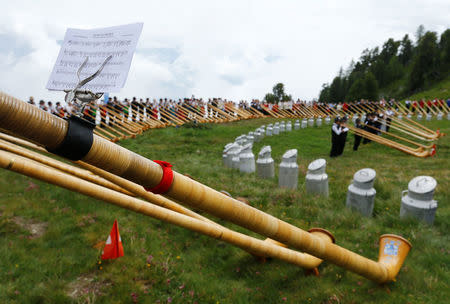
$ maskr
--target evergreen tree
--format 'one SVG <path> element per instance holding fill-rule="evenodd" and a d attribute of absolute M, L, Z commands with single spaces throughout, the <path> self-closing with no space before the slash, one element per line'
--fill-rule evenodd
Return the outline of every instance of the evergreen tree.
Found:
<path fill-rule="evenodd" d="M 434 32 L 426 32 L 420 40 L 419 44 L 416 49 L 416 53 L 413 60 L 413 64 L 411 73 L 409 77 L 409 90 L 413 92 L 427 85 L 431 84 L 434 80 L 439 79 L 440 73 L 439 65 L 440 57 L 439 48 L 437 42 L 437 34 Z"/>
<path fill-rule="evenodd" d="M 349 90 L 349 91 L 345 99 L 350 102 L 358 100 L 366 96 L 366 88 L 364 79 L 359 78 L 354 82 L 353 83 Z"/>
<path fill-rule="evenodd" d="M 416 45 L 419 45 L 420 41 L 424 35 L 425 33 L 425 27 L 423 25 L 419 25 L 419 27 L 417 29 L 415 34 L 416 38 Z"/>
<path fill-rule="evenodd" d="M 401 48 L 399 56 L 399 59 L 403 66 L 405 66 L 411 61 L 413 54 L 413 46 L 411 40 L 410 40 L 408 35 L 406 34 L 403 38 L 401 42 Z"/>
<path fill-rule="evenodd" d="M 322 86 L 322 88 L 319 97 L 319 101 L 322 102 L 330 102 L 330 88 L 328 83 L 324 83 Z"/>
<path fill-rule="evenodd" d="M 450 72 L 450 29 L 448 29 L 442 33 L 440 39 L 439 45 L 440 53 L 441 65 L 441 69 L 442 77 L 446 77 Z"/>
<path fill-rule="evenodd" d="M 372 101 L 376 101 L 378 100 L 379 92 L 378 83 L 374 75 L 370 72 L 368 72 L 365 77 L 364 81 L 365 93 L 364 98 Z"/>
<path fill-rule="evenodd" d="M 394 39 L 390 38 L 383 44 L 382 50 L 379 56 L 382 61 L 386 64 L 388 64 L 392 57 L 397 55 L 398 49 L 400 45 L 400 41 L 394 41 Z"/>
<path fill-rule="evenodd" d="M 329 95 L 330 101 L 335 103 L 343 101 L 342 96 L 343 92 L 342 83 L 341 77 L 337 76 L 333 79 L 333 81 L 330 87 L 330 97 Z"/>

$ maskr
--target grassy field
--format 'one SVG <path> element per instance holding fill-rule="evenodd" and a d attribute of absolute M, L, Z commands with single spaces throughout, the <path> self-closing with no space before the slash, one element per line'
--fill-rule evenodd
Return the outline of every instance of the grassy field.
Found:
<path fill-rule="evenodd" d="M 413 247 L 395 282 L 380 285 L 326 262 L 319 267 L 319 277 L 307 275 L 301 268 L 276 260 L 261 263 L 244 251 L 195 233 L 4 170 L 0 171 L 0 303 L 299 303 L 448 303 L 450 278 L 449 205 L 450 145 L 449 136 L 439 139 L 436 157 L 419 159 L 374 143 L 360 147 L 360 151 L 352 152 L 353 136 L 349 134 L 344 156 L 329 160 L 330 140 L 330 127 L 310 128 L 265 138 L 254 146 L 255 155 L 265 145 L 271 145 L 273 158 L 278 165 L 285 150 L 296 148 L 299 152 L 299 185 L 296 191 L 277 188 L 277 179 L 261 180 L 253 174 L 244 174 L 223 167 L 221 158 L 223 146 L 239 135 L 273 121 L 268 118 L 217 125 L 207 125 L 203 128 L 169 128 L 149 131 L 135 139 L 119 142 L 122 146 L 152 159 L 162 159 L 172 163 L 176 171 L 189 174 L 195 179 L 212 187 L 248 199 L 251 205 L 304 229 L 322 227 L 334 233 L 338 244 L 371 259 L 378 259 L 378 237 L 385 233 L 399 234 L 410 240 Z M 411 219 L 399 220 L 401 192 L 412 178 L 419 175 L 431 175 L 438 181 L 435 198 L 439 203 L 434 226 L 428 226 Z M 345 208 L 346 191 L 355 171 L 368 167 L 377 170 L 374 217 L 366 218 Z M 316 158 L 326 158 L 330 189 L 329 199 L 306 194 L 304 185 L 307 165 Z M 110 262 L 98 262 L 101 250 L 97 244 L 106 240 L 114 220 L 118 220 L 126 256 Z M 433 121 L 424 123 L 434 129 L 440 128 L 441 132 L 450 133 L 450 121 Z M 246 230 L 225 224 L 240 231 Z"/>

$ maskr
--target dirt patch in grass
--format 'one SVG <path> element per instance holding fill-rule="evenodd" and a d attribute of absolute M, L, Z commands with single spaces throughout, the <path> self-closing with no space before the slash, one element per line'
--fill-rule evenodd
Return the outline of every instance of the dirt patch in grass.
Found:
<path fill-rule="evenodd" d="M 97 297 L 104 295 L 104 289 L 112 285 L 112 282 L 102 281 L 98 281 L 94 274 L 85 274 L 80 276 L 74 281 L 70 283 L 67 287 L 67 295 L 72 298 L 82 303 L 93 303 Z"/>
<path fill-rule="evenodd" d="M 33 220 L 25 219 L 21 217 L 13 217 L 12 220 L 16 225 L 23 229 L 28 231 L 31 235 L 28 237 L 31 239 L 35 239 L 40 237 L 44 235 L 47 229 L 48 225 L 48 223 L 44 222 L 37 222 Z"/>

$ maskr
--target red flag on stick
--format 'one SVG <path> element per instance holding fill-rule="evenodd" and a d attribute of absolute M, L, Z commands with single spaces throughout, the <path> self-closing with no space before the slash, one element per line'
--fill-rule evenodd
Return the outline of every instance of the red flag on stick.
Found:
<path fill-rule="evenodd" d="M 108 259 L 114 259 L 120 257 L 124 255 L 124 252 L 122 243 L 118 227 L 117 220 L 115 220 L 111 231 L 109 235 L 102 253 L 101 259 L 103 260 Z"/>

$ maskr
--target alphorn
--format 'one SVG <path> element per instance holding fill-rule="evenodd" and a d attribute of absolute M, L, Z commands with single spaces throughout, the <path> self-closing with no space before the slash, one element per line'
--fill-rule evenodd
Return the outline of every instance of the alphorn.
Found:
<path fill-rule="evenodd" d="M 346 125 L 350 130 L 360 136 L 371 140 L 381 144 L 398 150 L 405 153 L 418 157 L 422 158 L 432 156 L 435 154 L 435 146 L 434 144 L 430 150 L 426 150 L 422 148 L 418 149 L 414 149 L 410 147 L 396 142 L 382 137 L 352 126 L 350 125 Z"/>
<path fill-rule="evenodd" d="M 292 264 L 300 266 L 307 269 L 316 269 L 322 260 L 308 254 L 298 252 L 278 245 L 271 240 L 267 239 L 265 241 L 257 239 L 210 222 L 203 221 L 138 199 L 89 182 L 27 159 L 21 156 L 0 150 L 0 167 L 62 187 L 115 205 L 142 214 L 191 230 L 231 244 L 241 248 L 253 254 L 264 257 L 270 257 L 277 258 Z M 326 230 L 318 228 L 314 228 L 309 230 L 311 235 L 325 243 L 333 243 L 335 238 Z"/>
<path fill-rule="evenodd" d="M 326 260 L 374 281 L 382 283 L 394 280 L 411 246 L 408 241 L 399 236 L 387 235 L 381 236 L 380 257 L 378 263 L 321 238 L 212 189 L 181 174 L 173 171 L 173 181 L 169 189 L 163 196 L 167 197 L 234 223 L 272 239 L 288 245 L 312 255 L 320 259 Z M 53 150 L 59 148 L 64 141 L 68 130 L 68 122 L 5 94 L 0 94 L 0 127 L 20 136 Z M 92 143 L 87 147 L 82 147 L 88 151 L 81 159 L 85 162 L 127 179 L 148 188 L 152 188 L 159 184 L 163 176 L 163 170 L 160 165 L 120 146 L 116 145 L 97 136 L 93 135 Z M 384 251 L 386 238 L 394 238 L 404 255 L 385 255 Z M 9 157 L 3 167 L 14 168 L 14 162 Z"/>

